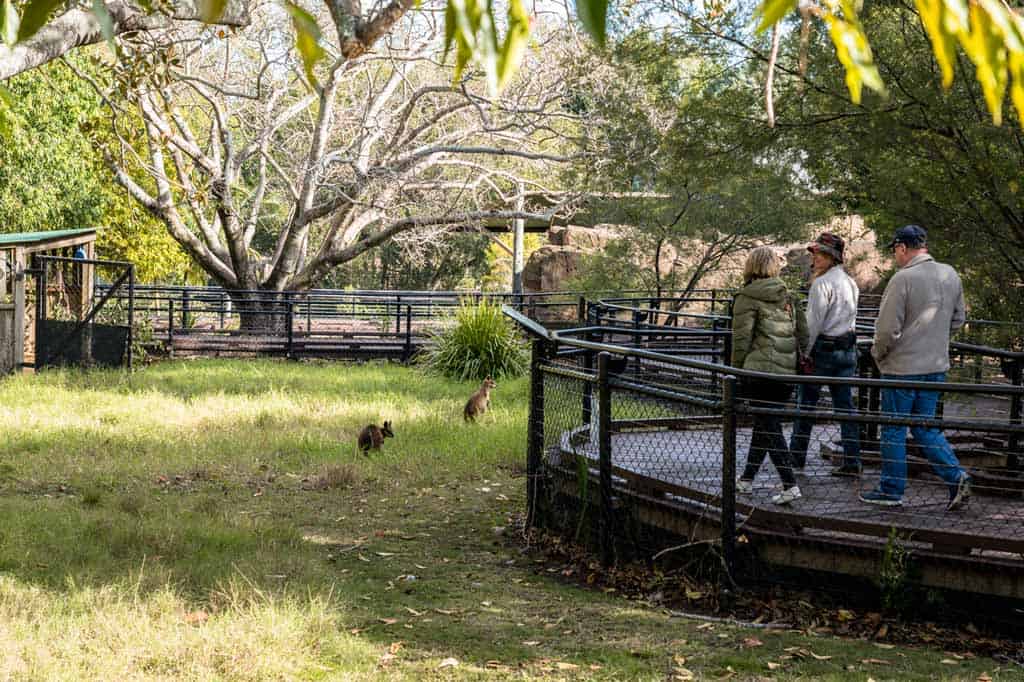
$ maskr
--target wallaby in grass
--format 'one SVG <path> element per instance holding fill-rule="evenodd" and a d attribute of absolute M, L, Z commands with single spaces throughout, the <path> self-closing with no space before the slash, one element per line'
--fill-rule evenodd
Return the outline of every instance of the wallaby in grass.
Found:
<path fill-rule="evenodd" d="M 379 427 L 374 424 L 369 424 L 361 430 L 358 436 L 358 447 L 365 453 L 372 449 L 380 449 L 385 438 L 390 437 L 394 437 L 390 421 L 384 421 L 383 426 Z"/>
<path fill-rule="evenodd" d="M 489 407 L 491 390 L 495 388 L 496 384 L 490 376 L 486 377 L 481 386 L 469 399 L 466 404 L 464 410 L 464 420 L 469 421 L 473 421 L 479 416 L 483 415 Z"/>

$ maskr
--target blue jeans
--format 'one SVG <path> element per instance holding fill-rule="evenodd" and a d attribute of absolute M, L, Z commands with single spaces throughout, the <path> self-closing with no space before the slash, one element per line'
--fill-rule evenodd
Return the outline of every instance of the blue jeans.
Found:
<path fill-rule="evenodd" d="M 812 354 L 815 365 L 815 373 L 822 376 L 843 377 L 852 377 L 856 374 L 857 362 L 856 349 L 823 351 L 821 342 L 816 342 Z M 813 418 L 800 417 L 795 420 L 790 443 L 790 455 L 794 467 L 803 468 L 806 461 L 809 439 L 813 424 Z M 860 466 L 860 452 L 859 425 L 854 422 L 842 421 L 840 427 L 844 456 L 843 465 L 853 467 Z M 851 386 L 828 384 L 834 410 L 853 414 L 854 410 Z M 813 410 L 819 401 L 822 385 L 818 384 L 800 384 L 799 389 L 799 410 Z"/>
<path fill-rule="evenodd" d="M 882 470 L 879 488 L 882 492 L 895 498 L 901 498 L 905 490 L 907 473 L 906 456 L 906 426 L 881 426 L 881 448 Z M 965 473 L 946 438 L 938 428 L 911 427 L 911 433 L 938 475 L 950 486 L 955 486 Z M 881 394 L 881 409 L 888 416 L 914 416 L 933 418 L 935 414 L 940 392 L 929 390 L 901 389 L 882 389 Z M 899 376 L 883 375 L 882 379 L 941 383 L 945 381 L 945 372 L 931 374 Z"/>

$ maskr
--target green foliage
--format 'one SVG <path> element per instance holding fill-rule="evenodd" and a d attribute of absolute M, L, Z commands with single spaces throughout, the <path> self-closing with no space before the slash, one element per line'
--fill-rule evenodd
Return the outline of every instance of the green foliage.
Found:
<path fill-rule="evenodd" d="M 456 311 L 454 323 L 434 334 L 430 347 L 425 351 L 421 361 L 430 371 L 459 380 L 481 380 L 488 376 L 496 378 L 521 376 L 528 369 L 529 360 L 527 348 L 512 324 L 502 313 L 500 304 L 483 300 L 478 303 L 465 300 Z"/>
<path fill-rule="evenodd" d="M 861 15 L 867 32 L 876 38 L 876 59 L 889 81 L 897 83 L 887 100 L 867 96 L 860 105 L 852 105 L 844 96 L 845 70 L 830 59 L 831 45 L 825 36 L 815 36 L 808 45 L 813 87 L 792 78 L 777 79 L 780 125 L 775 142 L 784 153 L 800 158 L 800 167 L 842 212 L 860 213 L 882 239 L 903 223 L 916 222 L 929 229 L 929 249 L 936 258 L 956 265 L 963 279 L 971 317 L 1020 321 L 1024 315 L 1024 225 L 1020 213 L 1024 151 L 1019 143 L 1024 132 L 1015 117 L 997 127 L 985 112 L 984 95 L 976 79 L 956 78 L 948 94 L 943 92 L 940 72 L 934 65 L 929 38 L 916 13 L 907 6 L 872 3 Z M 796 52 L 796 45 L 784 45 L 784 52 Z"/>
<path fill-rule="evenodd" d="M 941 69 L 943 86 L 948 90 L 953 84 L 957 46 L 974 63 L 977 79 L 993 122 L 997 125 L 1001 124 L 1003 105 L 1008 86 L 1020 121 L 1024 124 L 1024 17 L 1007 3 L 994 0 L 914 0 L 921 22 L 930 40 L 935 59 Z M 846 83 L 853 101 L 860 104 L 862 84 L 884 95 L 886 90 L 865 31 L 858 15 L 861 4 L 852 0 L 824 0 L 814 7 L 814 12 L 827 23 L 836 53 L 846 72 Z M 796 0 L 762 0 L 757 10 L 762 31 L 782 21 L 797 5 Z"/>
<path fill-rule="evenodd" d="M 90 144 L 89 137 L 108 135 L 107 120 L 95 94 L 86 83 L 73 76 L 63 64 L 55 63 L 21 75 L 8 82 L 13 122 L 11 133 L 0 147 L 0 227 L 3 232 L 26 232 L 93 227 L 100 228 L 97 245 L 98 257 L 134 261 L 139 282 L 159 281 L 192 270 L 191 261 L 167 233 L 164 227 L 143 210 L 115 184 L 100 156 Z M 84 59 L 76 64 L 83 69 L 91 68 Z"/>
<path fill-rule="evenodd" d="M 890 532 L 883 554 L 878 580 L 883 608 L 894 610 L 901 610 L 907 603 L 908 576 L 910 552 L 903 545 L 894 527 Z"/>
<path fill-rule="evenodd" d="M 530 26 L 530 18 L 520 0 L 507 0 L 506 34 L 503 41 L 499 38 L 497 24 L 495 20 L 493 0 L 448 0 L 445 15 L 445 60 L 454 46 L 455 50 L 455 69 L 453 80 L 458 83 L 465 68 L 473 60 L 484 70 L 489 91 L 493 94 L 497 94 L 517 70 L 525 52 Z M 601 26 L 602 32 L 604 23 L 602 16 Z"/>
<path fill-rule="evenodd" d="M 321 36 L 320 29 L 314 17 L 301 7 L 291 2 L 286 2 L 285 7 L 292 19 L 293 27 L 296 33 L 296 47 L 301 55 L 306 74 L 309 82 L 315 85 L 317 81 L 314 73 L 314 68 L 317 62 L 324 57 L 326 53 L 319 43 Z"/>

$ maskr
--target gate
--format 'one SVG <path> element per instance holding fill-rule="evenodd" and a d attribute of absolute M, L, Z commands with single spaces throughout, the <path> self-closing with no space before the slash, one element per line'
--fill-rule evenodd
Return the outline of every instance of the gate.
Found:
<path fill-rule="evenodd" d="M 26 344 L 26 361 L 31 353 L 34 357 L 33 364 L 36 369 L 57 366 L 132 367 L 134 308 L 134 265 L 129 262 L 48 256 L 34 256 L 30 273 L 36 277 L 35 291 L 28 304 L 34 311 L 34 332 L 31 344 Z M 96 299 L 98 289 L 102 289 L 101 295 Z"/>

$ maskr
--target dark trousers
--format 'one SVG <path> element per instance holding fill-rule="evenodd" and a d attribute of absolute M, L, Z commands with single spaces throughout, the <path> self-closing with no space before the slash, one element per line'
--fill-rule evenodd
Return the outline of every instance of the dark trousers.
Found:
<path fill-rule="evenodd" d="M 815 373 L 822 376 L 852 377 L 856 374 L 857 361 L 855 348 L 838 350 L 832 349 L 820 339 L 815 344 L 812 355 L 815 365 Z M 790 445 L 790 452 L 793 465 L 799 469 L 805 466 L 813 418 L 803 416 L 795 420 Z M 860 451 L 859 426 L 856 422 L 844 421 L 839 423 L 844 453 L 843 465 L 849 467 L 860 467 Z M 850 414 L 855 411 L 852 394 L 852 387 L 847 385 L 828 384 L 835 412 Z M 802 384 L 799 389 L 799 411 L 813 411 L 819 401 L 822 385 L 812 384 Z"/>
<path fill-rule="evenodd" d="M 772 415 L 755 415 L 750 448 L 742 478 L 746 480 L 754 480 L 766 456 L 770 458 L 786 488 L 796 485 L 796 480 L 791 466 L 789 452 L 782 430 L 782 418 Z M 783 408 L 792 394 L 792 386 L 774 381 L 751 380 L 745 382 L 741 390 L 744 397 L 750 400 L 755 407 Z"/>

